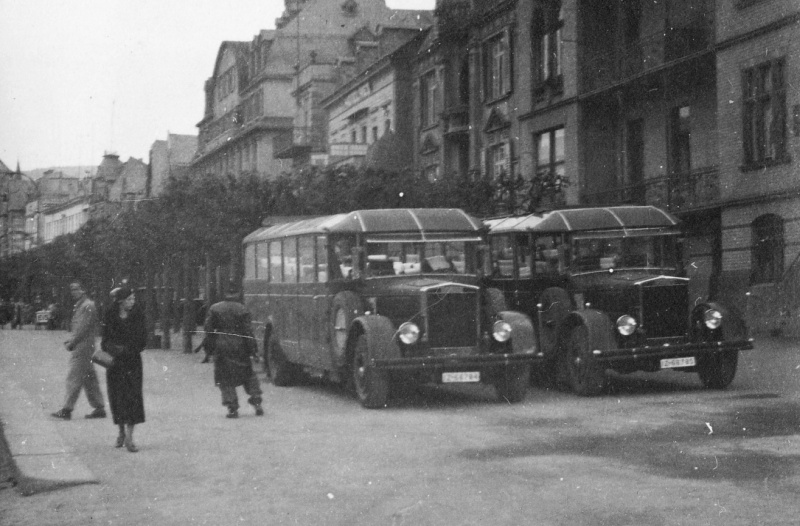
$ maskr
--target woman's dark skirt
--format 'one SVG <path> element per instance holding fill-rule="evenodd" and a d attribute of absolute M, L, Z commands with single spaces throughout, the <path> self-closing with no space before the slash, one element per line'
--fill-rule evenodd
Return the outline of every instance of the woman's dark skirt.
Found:
<path fill-rule="evenodd" d="M 113 366 L 107 370 L 107 386 L 109 402 L 114 424 L 118 425 L 125 424 L 137 424 L 145 422 L 145 417 L 142 390 L 143 381 L 142 360 L 139 353 L 131 353 L 117 357 Z"/>

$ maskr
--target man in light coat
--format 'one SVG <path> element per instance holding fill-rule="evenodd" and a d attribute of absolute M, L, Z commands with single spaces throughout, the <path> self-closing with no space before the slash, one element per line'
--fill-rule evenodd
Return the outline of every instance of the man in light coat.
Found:
<path fill-rule="evenodd" d="M 71 323 L 71 337 L 64 343 L 65 347 L 71 354 L 69 364 L 69 369 L 66 381 L 66 394 L 63 408 L 51 415 L 56 418 L 67 420 L 71 419 L 71 414 L 82 388 L 86 390 L 86 395 L 90 405 L 94 408 L 92 412 L 86 415 L 86 418 L 106 418 L 103 397 L 95 370 L 91 360 L 95 347 L 95 340 L 97 336 L 99 327 L 99 319 L 94 302 L 88 298 L 82 284 L 78 281 L 70 283 L 70 291 L 75 301 Z"/>

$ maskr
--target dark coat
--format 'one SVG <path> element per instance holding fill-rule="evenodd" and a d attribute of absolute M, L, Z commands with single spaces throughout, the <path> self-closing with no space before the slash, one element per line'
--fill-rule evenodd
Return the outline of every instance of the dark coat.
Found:
<path fill-rule="evenodd" d="M 206 315 L 204 328 L 206 333 L 205 346 L 207 351 L 215 357 L 214 378 L 215 383 L 220 386 L 233 387 L 243 385 L 253 374 L 251 358 L 258 351 L 252 332 L 250 315 L 242 304 L 235 301 L 222 301 L 211 306 Z"/>
<path fill-rule="evenodd" d="M 147 339 L 147 332 L 143 310 L 135 306 L 124 321 L 119 315 L 119 304 L 112 303 L 104 315 L 101 345 L 103 349 L 115 355 L 114 363 L 107 371 L 107 386 L 109 403 L 115 424 L 136 424 L 144 422 L 145 418 L 142 389 L 143 375 L 141 352 L 145 347 Z M 122 346 L 122 354 L 115 354 L 114 346 Z"/>

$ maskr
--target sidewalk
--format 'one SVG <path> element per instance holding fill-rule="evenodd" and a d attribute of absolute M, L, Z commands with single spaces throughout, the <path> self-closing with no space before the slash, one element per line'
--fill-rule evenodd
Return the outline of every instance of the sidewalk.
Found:
<path fill-rule="evenodd" d="M 0 427 L 12 459 L 12 467 L 5 466 L 3 475 L 10 475 L 18 491 L 24 495 L 29 495 L 68 486 L 99 483 L 99 479 L 79 458 L 73 449 L 67 446 L 59 430 L 63 422 L 50 417 L 50 413 L 60 408 L 61 398 L 44 401 L 35 386 L 44 381 L 55 382 L 62 386 L 59 394 L 63 397 L 63 390 L 67 369 L 67 352 L 58 348 L 60 342 L 66 338 L 66 332 L 33 330 L 33 326 L 27 326 L 22 330 L 0 330 Z M 81 393 L 74 418 L 83 420 L 82 410 L 86 404 L 85 393 Z M 105 398 L 104 372 L 102 368 L 96 367 Z M 35 348 L 34 352 L 26 351 L 27 346 Z M 0 450 L 0 466 L 2 462 L 3 452 Z M 168 352 L 182 352 L 177 349 Z"/>

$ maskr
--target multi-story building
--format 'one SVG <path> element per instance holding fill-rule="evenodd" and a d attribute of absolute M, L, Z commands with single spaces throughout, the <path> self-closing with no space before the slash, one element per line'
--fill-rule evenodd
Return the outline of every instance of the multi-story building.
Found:
<path fill-rule="evenodd" d="M 167 133 L 167 140 L 156 140 L 150 148 L 149 157 L 149 169 L 146 194 L 149 198 L 162 195 L 169 178 L 178 178 L 189 173 L 191 163 L 197 150 L 197 136 Z"/>
<path fill-rule="evenodd" d="M 352 38 L 355 74 L 344 76 L 336 91 L 322 101 L 321 105 L 327 116 L 327 130 L 328 164 L 365 164 L 372 167 L 399 170 L 413 165 L 413 101 L 413 64 L 420 45 L 426 37 L 428 29 L 397 29 L 381 28 L 376 36 L 364 29 Z"/>
<path fill-rule="evenodd" d="M 111 217 L 122 209 L 135 208 L 138 202 L 147 198 L 147 185 L 149 173 L 148 165 L 141 160 L 132 157 L 127 161 L 123 163 L 119 160 L 119 155 L 112 153 L 106 153 L 92 181 L 91 189 L 90 210 L 89 214 L 91 218 Z"/>
<path fill-rule="evenodd" d="M 90 218 L 90 196 L 82 196 L 60 205 L 52 206 L 47 210 L 42 212 L 44 228 L 43 231 L 43 243 L 49 243 L 60 236 L 77 232 Z"/>
<path fill-rule="evenodd" d="M 349 38 L 365 27 L 374 34 L 378 27 L 419 27 L 424 25 L 423 12 L 389 9 L 383 0 L 286 0 L 284 13 L 276 22 L 276 30 L 261 31 L 251 42 L 223 42 L 218 53 L 213 75 L 206 83 L 206 100 L 205 115 L 199 124 L 198 151 L 191 168 L 196 173 L 229 173 L 254 172 L 272 178 L 292 168 L 294 158 L 310 157 L 310 151 L 321 151 L 326 135 L 324 128 L 327 121 L 319 109 L 319 101 L 333 89 L 331 66 L 346 64 L 350 59 Z"/>
<path fill-rule="evenodd" d="M 11 170 L 0 160 L 0 259 L 25 250 L 27 242 L 26 225 L 26 204 L 37 196 L 36 182 L 20 171 L 19 164 L 15 172 Z"/>
<path fill-rule="evenodd" d="M 721 292 L 736 299 L 747 298 L 749 316 L 758 328 L 800 334 L 800 92 L 797 88 L 800 84 L 800 3 L 793 0 L 742 0 L 727 2 L 717 0 L 716 5 L 715 72 L 717 80 L 715 94 L 719 182 L 715 189 L 719 193 L 720 209 Z"/>

